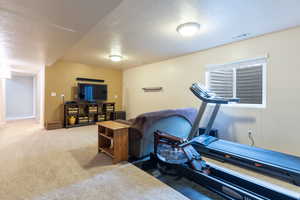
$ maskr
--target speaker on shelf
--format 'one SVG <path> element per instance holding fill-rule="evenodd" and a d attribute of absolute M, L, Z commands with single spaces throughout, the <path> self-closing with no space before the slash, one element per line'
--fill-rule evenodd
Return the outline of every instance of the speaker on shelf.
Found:
<path fill-rule="evenodd" d="M 119 120 L 117 119 L 122 120 L 126 120 L 126 112 L 124 111 L 114 111 L 116 112 L 112 112 L 110 113 L 111 117 L 110 115 L 110 120 Z"/>
<path fill-rule="evenodd" d="M 104 82 L 104 80 L 98 79 L 83 78 L 82 78 L 79 77 L 75 79 L 78 81 L 82 81 L 91 82 Z"/>

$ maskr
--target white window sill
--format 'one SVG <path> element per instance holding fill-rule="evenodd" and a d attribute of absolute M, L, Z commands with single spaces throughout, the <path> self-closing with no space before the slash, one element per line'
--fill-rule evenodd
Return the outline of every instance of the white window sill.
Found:
<path fill-rule="evenodd" d="M 228 104 L 221 104 L 221 107 L 237 108 L 244 108 L 249 109 L 247 108 L 256 109 L 265 109 L 266 107 L 266 105 L 264 104 L 243 104 L 235 103 L 232 103 Z M 210 106 L 214 106 L 216 104 L 207 104 Z"/>

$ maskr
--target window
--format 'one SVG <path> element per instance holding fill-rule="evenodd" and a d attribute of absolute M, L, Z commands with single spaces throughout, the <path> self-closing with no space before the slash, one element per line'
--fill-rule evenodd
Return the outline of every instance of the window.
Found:
<path fill-rule="evenodd" d="M 206 79 L 207 87 L 218 96 L 226 98 L 239 98 L 240 100 L 239 104 L 242 104 L 252 106 L 258 106 L 265 107 L 266 99 L 266 58 L 258 58 L 256 59 L 236 62 L 227 64 L 219 65 L 208 65 L 207 70 Z"/>

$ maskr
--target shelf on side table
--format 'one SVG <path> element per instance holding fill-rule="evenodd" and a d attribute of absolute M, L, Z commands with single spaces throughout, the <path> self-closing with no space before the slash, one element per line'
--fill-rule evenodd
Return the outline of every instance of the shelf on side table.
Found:
<path fill-rule="evenodd" d="M 113 158 L 113 163 L 115 163 L 128 160 L 128 130 L 129 126 L 112 121 L 107 121 L 103 122 L 98 122 L 98 148 L 99 152 L 103 152 L 107 154 L 109 156 Z"/>

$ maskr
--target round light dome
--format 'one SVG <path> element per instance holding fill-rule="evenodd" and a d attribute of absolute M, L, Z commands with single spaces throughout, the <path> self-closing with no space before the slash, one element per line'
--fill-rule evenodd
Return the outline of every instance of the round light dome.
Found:
<path fill-rule="evenodd" d="M 185 37 L 190 37 L 194 35 L 198 32 L 200 28 L 200 24 L 199 24 L 195 22 L 187 22 L 189 23 L 185 23 L 178 26 L 177 29 L 176 29 L 179 34 Z"/>
<path fill-rule="evenodd" d="M 122 56 L 120 55 L 110 55 L 109 57 L 111 61 L 116 62 L 120 62 L 122 60 Z"/>

